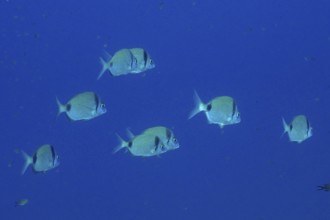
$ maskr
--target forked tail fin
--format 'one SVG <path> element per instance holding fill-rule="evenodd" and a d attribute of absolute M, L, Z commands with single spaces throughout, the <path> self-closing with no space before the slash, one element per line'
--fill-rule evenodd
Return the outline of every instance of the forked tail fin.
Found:
<path fill-rule="evenodd" d="M 282 122 L 284 129 L 283 134 L 282 132 L 281 139 L 285 133 L 289 131 L 289 127 L 286 122 L 284 118 L 282 116 Z"/>
<path fill-rule="evenodd" d="M 127 142 L 124 140 L 116 133 L 117 139 L 118 137 L 119 145 L 114 148 L 112 153 L 114 154 L 121 150 L 122 149 L 127 147 Z"/>
<path fill-rule="evenodd" d="M 29 165 L 33 163 L 33 161 L 32 157 L 31 157 L 26 153 L 22 150 L 21 152 L 24 160 L 25 162 L 23 168 L 21 172 L 21 175 L 23 175 L 29 166 Z"/>
<path fill-rule="evenodd" d="M 194 109 L 190 112 L 188 120 L 189 119 L 190 119 L 200 112 L 205 110 L 204 104 L 200 98 L 196 91 L 194 91 L 194 101 L 195 105 Z"/>
<path fill-rule="evenodd" d="M 106 71 L 107 70 L 110 68 L 109 63 L 104 60 L 104 59 L 100 57 L 99 60 L 100 58 L 100 62 L 102 66 L 102 69 L 99 74 L 97 78 L 98 81 Z"/>

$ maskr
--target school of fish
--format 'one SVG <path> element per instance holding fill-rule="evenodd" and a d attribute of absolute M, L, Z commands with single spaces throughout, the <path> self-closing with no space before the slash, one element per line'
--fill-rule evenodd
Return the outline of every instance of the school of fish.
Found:
<path fill-rule="evenodd" d="M 178 140 L 171 129 L 162 125 L 147 128 L 138 134 L 134 134 L 129 130 L 127 130 L 127 140 L 116 134 L 119 141 L 118 145 L 112 149 L 114 154 L 123 149 L 127 151 L 133 156 L 146 157 L 158 156 L 172 150 L 179 149 L 180 145 Z M 108 71 L 111 76 L 123 76 L 129 74 L 139 74 L 155 68 L 155 64 L 149 53 L 143 48 L 125 48 L 117 51 L 112 56 L 105 52 L 105 58 L 100 57 L 101 69 L 96 79 L 98 80 Z M 187 119 L 191 119 L 201 112 L 204 112 L 208 123 L 217 125 L 222 129 L 226 126 L 238 124 L 241 122 L 241 117 L 236 100 L 232 97 L 223 95 L 214 97 L 209 101 L 204 103 L 196 91 L 194 91 L 193 98 L 195 105 Z M 64 113 L 70 121 L 87 121 L 103 115 L 107 112 L 106 106 L 102 101 L 99 95 L 92 91 L 86 91 L 74 95 L 63 105 L 56 96 L 56 101 L 58 108 L 58 115 Z M 30 165 L 34 173 L 43 173 L 53 169 L 59 166 L 59 157 L 53 145 L 49 144 L 44 144 L 36 149 L 32 156 L 28 155 L 25 151 L 20 150 L 25 162 L 21 174 L 25 173 Z M 312 128 L 310 123 L 305 115 L 296 115 L 289 124 L 282 117 L 283 131 L 283 135 L 287 132 L 290 142 L 301 143 L 312 136 Z M 15 202 L 15 206 L 22 206 L 28 203 L 28 199 L 21 199 Z M 319 190 L 330 191 L 330 184 L 319 186 Z"/>

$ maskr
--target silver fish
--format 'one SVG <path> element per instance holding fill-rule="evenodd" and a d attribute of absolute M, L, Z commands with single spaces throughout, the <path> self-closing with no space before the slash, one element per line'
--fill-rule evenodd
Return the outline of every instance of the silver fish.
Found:
<path fill-rule="evenodd" d="M 61 104 L 59 100 L 57 98 L 57 104 L 59 109 L 58 114 L 58 115 L 64 112 L 65 112 L 69 119 L 74 121 L 81 120 L 89 120 L 94 118 L 103 114 L 107 111 L 104 103 L 102 103 L 99 97 L 96 93 L 92 92 L 84 92 L 75 96 L 68 101 L 65 105 Z"/>
<path fill-rule="evenodd" d="M 299 116 L 294 117 L 293 121 L 288 125 L 285 120 L 286 119 L 282 118 L 283 128 L 284 126 L 284 133 L 282 134 L 288 133 L 289 139 L 290 141 L 295 142 L 301 143 L 303 141 L 312 136 L 312 128 L 306 116 L 302 115 L 297 115 Z"/>
<path fill-rule="evenodd" d="M 194 95 L 195 107 L 191 113 L 190 114 L 189 119 L 190 119 L 200 112 L 204 111 L 206 115 L 207 119 L 210 124 L 217 124 L 222 128 L 226 125 L 228 125 L 240 123 L 241 120 L 239 111 L 238 110 L 235 100 L 231 97 L 227 96 L 223 96 L 217 97 L 213 99 L 206 104 L 204 104 L 198 95 L 196 91 L 195 91 Z"/>
<path fill-rule="evenodd" d="M 155 68 L 155 64 L 153 60 L 145 49 L 141 48 L 132 48 L 130 50 L 134 57 L 136 58 L 137 62 L 136 68 L 132 69 L 131 73 L 140 73 L 150 69 Z"/>
<path fill-rule="evenodd" d="M 330 184 L 328 183 L 326 184 L 325 184 L 318 186 L 318 190 L 322 190 L 328 192 L 330 191 Z"/>
<path fill-rule="evenodd" d="M 100 79 L 104 73 L 108 70 L 109 70 L 112 76 L 116 76 L 125 75 L 130 73 L 137 68 L 137 59 L 135 58 L 130 50 L 125 48 L 120 50 L 115 53 L 112 57 L 108 54 L 106 60 L 100 57 L 100 61 L 102 65 L 102 69 L 97 79 Z"/>
<path fill-rule="evenodd" d="M 120 144 L 114 149 L 113 153 L 115 153 L 124 148 L 128 149 L 132 155 L 137 156 L 147 157 L 154 156 L 158 155 L 159 150 L 157 149 L 164 147 L 164 145 L 161 141 L 160 138 L 154 135 L 144 134 L 138 135 L 131 139 L 132 140 L 126 141 L 124 140 L 117 134 Z"/>
<path fill-rule="evenodd" d="M 26 206 L 24 205 L 28 204 L 29 200 L 25 198 L 24 199 L 20 199 L 15 202 L 15 207 L 22 206 Z"/>
<path fill-rule="evenodd" d="M 173 150 L 179 148 L 180 146 L 180 145 L 177 139 L 174 135 L 173 131 L 166 127 L 162 126 L 156 126 L 147 129 L 143 131 L 143 134 L 148 134 L 158 136 L 164 145 L 164 148 L 159 148 L 160 152 L 160 153 L 164 153 L 169 150 Z"/>
<path fill-rule="evenodd" d="M 45 172 L 58 166 L 59 164 L 59 157 L 55 150 L 53 146 L 49 144 L 45 144 L 38 148 L 37 150 L 32 157 L 27 154 L 23 151 L 21 151 L 22 154 L 25 161 L 25 163 L 21 174 L 24 174 L 27 168 L 31 165 L 32 165 L 33 171 L 38 173 L 39 172 Z"/>

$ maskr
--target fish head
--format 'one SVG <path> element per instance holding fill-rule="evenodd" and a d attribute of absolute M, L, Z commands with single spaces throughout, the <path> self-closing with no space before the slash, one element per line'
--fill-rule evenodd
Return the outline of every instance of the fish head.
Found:
<path fill-rule="evenodd" d="M 312 132 L 312 127 L 309 127 L 307 134 L 307 137 L 305 138 L 307 138 L 311 137 L 313 133 Z"/>
<path fill-rule="evenodd" d="M 237 110 L 232 117 L 232 123 L 235 124 L 242 122 L 241 121 L 241 119 L 240 114 Z"/>
<path fill-rule="evenodd" d="M 148 61 L 147 66 L 146 64 L 147 69 L 151 69 L 155 68 L 156 65 L 155 64 L 153 60 L 153 59 L 150 58 Z"/>
<path fill-rule="evenodd" d="M 59 157 L 60 156 L 56 155 L 53 162 L 53 168 L 54 168 L 60 165 L 60 162 Z"/>
<path fill-rule="evenodd" d="M 169 142 L 169 149 L 172 150 L 176 149 L 180 147 L 179 141 L 176 139 L 178 138 L 172 137 Z"/>
<path fill-rule="evenodd" d="M 101 103 L 97 109 L 97 115 L 101 115 L 107 112 L 107 111 L 106 107 L 104 103 Z"/>

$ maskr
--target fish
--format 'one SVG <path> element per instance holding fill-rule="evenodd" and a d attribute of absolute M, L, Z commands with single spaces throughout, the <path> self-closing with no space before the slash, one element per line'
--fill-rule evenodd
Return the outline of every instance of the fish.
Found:
<path fill-rule="evenodd" d="M 64 105 L 56 98 L 57 103 L 58 107 L 58 115 L 65 112 L 68 118 L 73 121 L 84 120 L 89 120 L 104 114 L 107 112 L 106 106 L 95 92 L 84 92 L 79 94 L 78 94 L 72 98 Z"/>
<path fill-rule="evenodd" d="M 164 148 L 159 148 L 159 149 L 161 152 L 158 153 L 164 153 L 169 150 L 173 150 L 179 148 L 180 146 L 180 145 L 177 139 L 174 135 L 173 131 L 166 127 L 162 126 L 156 126 L 147 129 L 143 131 L 143 134 L 147 134 L 154 135 L 160 138 L 161 142 L 164 144 Z"/>
<path fill-rule="evenodd" d="M 309 138 L 312 136 L 312 128 L 309 122 L 309 121 L 305 115 L 298 115 L 297 117 L 296 115 L 290 124 L 287 124 L 284 118 L 282 116 L 282 122 L 284 129 L 284 131 L 282 135 L 286 133 L 288 133 L 289 139 L 291 142 L 295 142 L 300 143 Z"/>
<path fill-rule="evenodd" d="M 324 184 L 320 186 L 318 186 L 318 190 L 322 190 L 327 192 L 330 191 L 330 184 L 328 183 L 329 184 Z"/>
<path fill-rule="evenodd" d="M 125 75 L 130 73 L 137 68 L 137 60 L 132 53 L 130 49 L 124 48 L 125 49 L 121 49 L 118 51 L 112 56 L 106 53 L 107 57 L 105 61 L 102 57 L 99 58 L 102 66 L 102 69 L 97 78 L 98 81 L 107 70 L 110 72 L 111 76 L 118 76 Z"/>
<path fill-rule="evenodd" d="M 27 205 L 25 204 L 28 204 L 29 200 L 27 199 L 20 199 L 15 202 L 15 207 Z"/>
<path fill-rule="evenodd" d="M 151 69 L 155 68 L 155 64 L 153 60 L 145 49 L 141 48 L 133 48 L 129 50 L 131 51 L 131 52 L 136 59 L 137 63 L 136 67 L 133 69 L 132 70 L 130 73 L 140 73 L 145 71 Z"/>
<path fill-rule="evenodd" d="M 164 148 L 164 144 L 162 143 L 160 138 L 157 136 L 148 134 L 144 134 L 138 135 L 128 141 L 123 140 L 118 134 L 117 134 L 120 144 L 113 150 L 113 154 L 124 148 L 128 149 L 132 155 L 136 156 L 147 157 L 154 156 L 158 155 L 159 149 L 160 148 Z"/>
<path fill-rule="evenodd" d="M 237 124 L 241 122 L 240 112 L 238 110 L 237 105 L 235 101 L 232 97 L 226 96 L 221 96 L 213 98 L 213 99 L 206 104 L 203 103 L 196 91 L 194 93 L 194 97 L 195 107 L 191 112 L 189 116 L 189 119 L 193 118 L 194 116 L 200 112 L 205 112 L 207 119 L 209 124 L 217 124 L 222 128 L 226 125 L 228 125 Z"/>
<path fill-rule="evenodd" d="M 36 173 L 45 172 L 52 169 L 56 168 L 59 164 L 59 157 L 55 150 L 53 146 L 49 144 L 45 144 L 41 146 L 40 146 L 33 155 L 34 156 L 30 156 L 22 150 L 21 152 L 23 157 L 25 161 L 21 174 L 23 175 L 29 166 L 32 165 L 33 171 Z"/>

